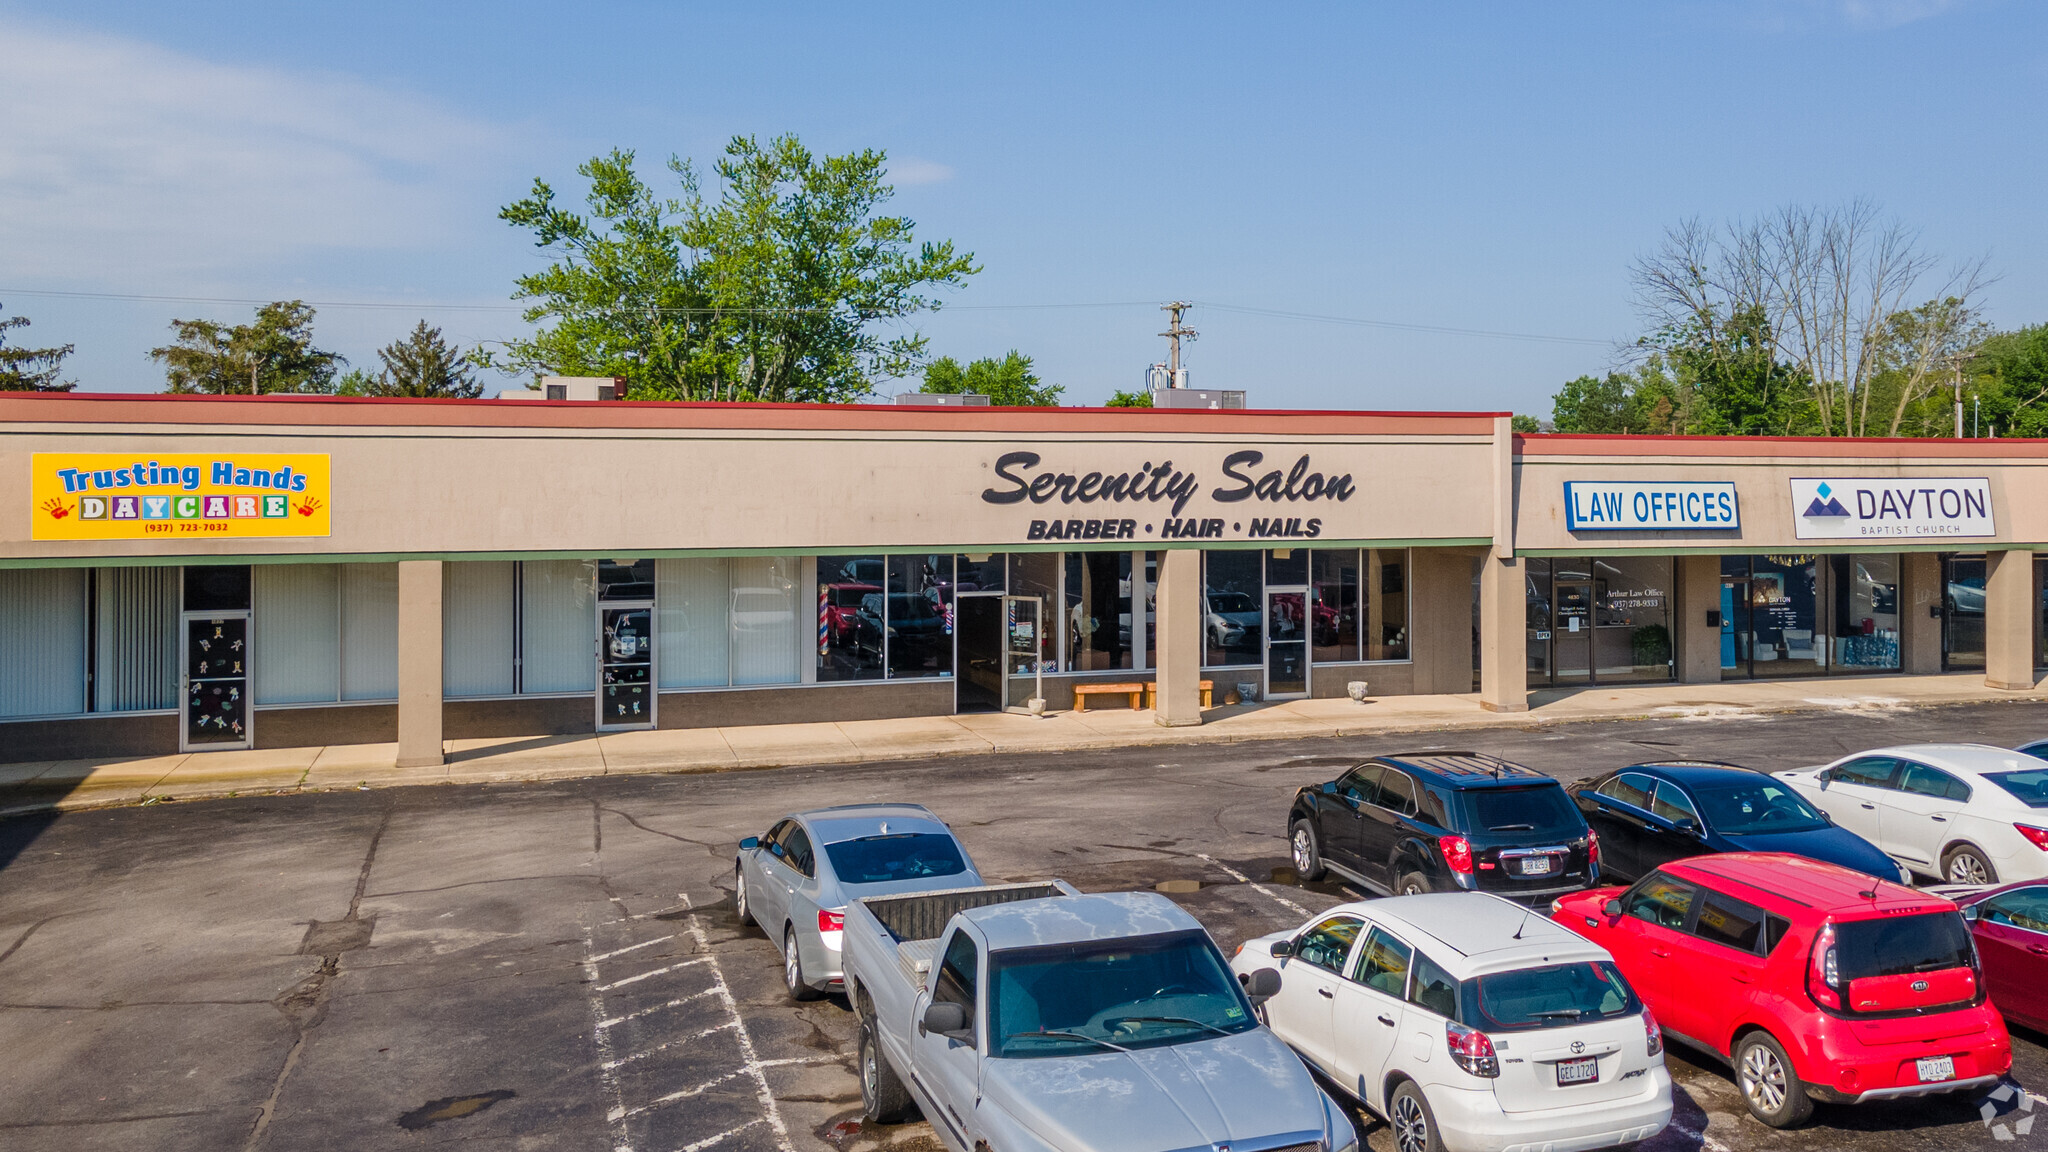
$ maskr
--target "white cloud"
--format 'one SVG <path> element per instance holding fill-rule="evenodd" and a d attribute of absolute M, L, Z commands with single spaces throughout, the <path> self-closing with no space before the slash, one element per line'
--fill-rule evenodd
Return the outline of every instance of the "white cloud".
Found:
<path fill-rule="evenodd" d="M 888 164 L 888 176 L 892 184 L 903 186 L 934 184 L 951 180 L 955 174 L 954 169 L 944 164 L 912 157 L 891 158 Z"/>
<path fill-rule="evenodd" d="M 505 130 L 352 78 L 216 63 L 137 41 L 0 18 L 0 108 L 7 109 L 0 137 L 0 267 L 7 280 L 144 286 L 169 278 L 220 271 L 317 249 L 386 249 L 433 244 L 456 220 L 468 174 L 508 143 Z"/>

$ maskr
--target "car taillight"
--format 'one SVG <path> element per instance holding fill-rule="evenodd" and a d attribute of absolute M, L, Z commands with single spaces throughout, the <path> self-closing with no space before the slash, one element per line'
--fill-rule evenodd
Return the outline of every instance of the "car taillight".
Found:
<path fill-rule="evenodd" d="M 1809 993 L 1817 1003 L 1824 1007 L 1838 1009 L 1842 1008 L 1841 986 L 1834 926 L 1830 923 L 1817 935 L 1812 946 L 1807 984 Z"/>
<path fill-rule="evenodd" d="M 2037 848 L 2048 851 L 2048 829 L 2015 823 L 2014 826 L 2017 831 Z"/>
<path fill-rule="evenodd" d="M 1492 1078 L 1499 1076 L 1499 1063 L 1494 1047 L 1486 1034 L 1452 1021 L 1446 1021 L 1446 1037 L 1449 1054 L 1457 1065 L 1472 1075 Z"/>
<path fill-rule="evenodd" d="M 844 912 L 819 910 L 817 914 L 817 927 L 819 932 L 838 932 L 843 930 Z"/>
<path fill-rule="evenodd" d="M 1661 1030 L 1654 1017 L 1649 1007 L 1645 1004 L 1642 1015 L 1646 1034 L 1647 1054 L 1654 1057 L 1660 1054 L 1663 1050 L 1663 1044 Z"/>
<path fill-rule="evenodd" d="M 1473 857 L 1469 842 L 1465 837 L 1458 835 L 1448 835 L 1438 838 L 1438 847 L 1448 867 L 1455 872 L 1469 875 L 1473 873 Z"/>
<path fill-rule="evenodd" d="M 1587 839 L 1587 846 L 1588 860 L 1590 864 L 1599 864 L 1600 854 L 1599 840 L 1596 832 L 1589 831 Z"/>

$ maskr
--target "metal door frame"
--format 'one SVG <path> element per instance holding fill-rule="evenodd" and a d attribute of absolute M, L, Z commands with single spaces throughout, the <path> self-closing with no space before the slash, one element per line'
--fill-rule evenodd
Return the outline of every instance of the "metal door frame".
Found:
<path fill-rule="evenodd" d="M 1312 621 L 1313 605 L 1308 585 L 1268 585 L 1264 586 L 1261 606 L 1262 656 L 1260 671 L 1264 687 L 1262 700 L 1292 700 L 1309 698 L 1312 692 Z M 1272 647 L 1274 643 L 1272 621 L 1272 598 L 1277 595 L 1302 595 L 1303 616 L 1301 622 L 1302 632 L 1300 641 L 1283 641 L 1283 643 L 1300 643 L 1302 647 L 1302 677 L 1303 689 L 1299 692 L 1278 693 L 1272 692 Z"/>
<path fill-rule="evenodd" d="M 192 611 L 180 609 L 178 627 L 178 750 L 182 753 L 195 752 L 248 750 L 253 748 L 255 715 L 253 683 L 254 679 L 254 632 L 253 609 L 213 610 Z M 190 622 L 196 620 L 212 621 L 240 619 L 244 622 L 244 729 L 240 742 L 212 741 L 195 745 L 189 741 L 190 727 L 189 710 L 191 699 L 189 671 L 191 666 L 189 652 Z"/>
<path fill-rule="evenodd" d="M 1591 685 L 1597 683 L 1597 651 L 1593 633 L 1597 623 L 1597 606 L 1596 583 L 1593 577 L 1560 579 L 1553 575 L 1552 584 L 1550 629 L 1551 633 L 1551 685 L 1559 686 Z M 1558 614 L 1563 600 L 1559 589 L 1576 585 L 1583 586 L 1586 590 L 1583 635 L 1584 638 L 1584 677 L 1568 681 L 1560 678 L 1559 644 L 1561 635 L 1579 636 L 1561 629 Z"/>
<path fill-rule="evenodd" d="M 960 648 L 964 617 L 961 602 L 970 599 L 1004 599 L 1006 592 L 963 592 L 954 591 L 952 599 L 952 627 L 953 657 L 951 677 L 955 691 L 953 714 L 960 715 L 959 686 L 966 679 L 967 670 L 962 660 Z M 1007 639 L 1003 613 L 999 604 L 998 619 L 998 634 L 999 668 L 1003 666 L 1002 656 L 1006 653 Z M 1002 710 L 1003 690 L 999 685 L 998 698 L 998 711 Z"/>
<path fill-rule="evenodd" d="M 1028 702 L 1013 704 L 1010 699 L 1012 673 L 1009 666 L 1011 657 L 1017 654 L 1011 650 L 1012 630 L 1011 615 L 1013 603 L 1032 605 L 1034 618 L 1033 648 L 1031 655 L 1034 672 L 1034 698 L 1043 699 L 1045 626 L 1045 598 L 1041 596 L 1025 596 L 1005 593 L 1001 597 L 1000 624 L 1002 656 L 1000 666 L 1001 676 L 1000 707 L 1003 712 L 1029 713 Z"/>
<path fill-rule="evenodd" d="M 596 717 L 596 730 L 600 732 L 646 730 L 657 727 L 659 690 L 658 647 L 655 643 L 657 624 L 655 600 L 603 600 L 600 596 L 596 601 L 595 627 L 596 631 L 593 704 Z M 613 610 L 646 611 L 648 615 L 648 707 L 645 721 L 628 724 L 606 724 L 604 713 L 604 672 L 606 656 L 604 626 L 605 612 Z"/>

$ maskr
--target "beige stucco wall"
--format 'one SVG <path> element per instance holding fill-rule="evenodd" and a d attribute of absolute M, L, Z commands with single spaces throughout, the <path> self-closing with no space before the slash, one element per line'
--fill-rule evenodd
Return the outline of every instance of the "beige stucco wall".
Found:
<path fill-rule="evenodd" d="M 1021 436 L 970 434 L 665 429 L 261 428 L 195 431 L 189 426 L 38 427 L 0 424 L 0 559 L 236 555 L 444 556 L 544 552 L 621 556 L 680 550 L 809 552 L 856 549 L 1094 547 L 1095 539 L 1030 541 L 1032 520 L 1128 519 L 1135 522 L 1124 548 L 1210 546 L 1252 540 L 1252 518 L 1287 517 L 1320 524 L 1315 538 L 1327 542 L 1475 541 L 1491 538 L 1487 437 L 1128 435 Z M 331 537 L 239 541 L 34 541 L 30 531 L 29 456 L 35 452 L 107 452 L 134 454 L 316 452 L 332 457 Z M 1193 494 L 1176 514 L 1169 500 L 990 503 L 982 493 L 1012 487 L 994 471 L 1000 457 L 1017 451 L 1039 455 L 1037 468 L 1011 467 L 1016 475 L 1121 473 L 1167 463 L 1193 478 Z M 1226 456 L 1258 451 L 1265 459 L 1240 469 L 1253 480 L 1276 469 L 1285 476 L 1305 454 L 1310 472 L 1352 478 L 1348 499 L 1222 501 L 1215 493 L 1238 485 L 1222 471 Z M 1168 518 L 1221 521 L 1220 534 L 1192 541 L 1160 538 Z"/>

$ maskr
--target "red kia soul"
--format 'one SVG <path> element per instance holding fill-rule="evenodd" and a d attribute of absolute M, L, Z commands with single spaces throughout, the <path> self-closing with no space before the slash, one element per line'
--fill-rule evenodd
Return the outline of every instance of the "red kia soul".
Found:
<path fill-rule="evenodd" d="M 1987 1000 L 1969 928 L 1952 902 L 1832 864 L 1781 853 L 1724 853 L 1668 862 L 1628 889 L 1592 889 L 1553 901 L 1552 918 L 1608 949 L 1668 1035 L 1730 1063 L 1751 1114 L 1771 1127 L 1793 1127 L 1810 1116 L 1814 1099 L 1850 1103 L 1977 1089 L 1992 1084 L 2011 1067 L 2010 1041 L 2003 1019 Z"/>

